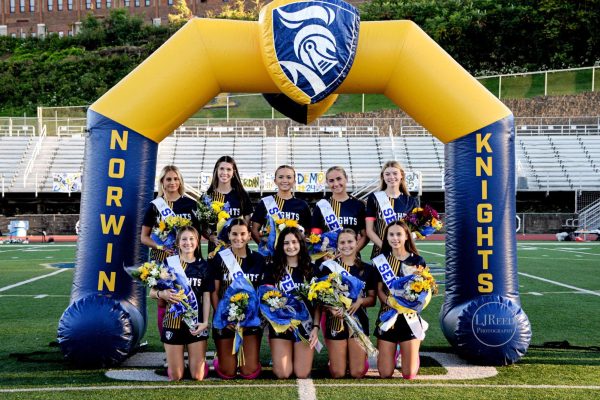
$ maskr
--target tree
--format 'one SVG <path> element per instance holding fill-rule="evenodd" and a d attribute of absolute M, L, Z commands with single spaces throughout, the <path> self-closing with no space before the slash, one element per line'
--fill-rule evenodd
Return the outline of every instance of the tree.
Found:
<path fill-rule="evenodd" d="M 175 13 L 170 13 L 168 16 L 169 23 L 175 26 L 181 26 L 194 17 L 187 4 L 186 0 L 175 0 L 173 7 Z"/>

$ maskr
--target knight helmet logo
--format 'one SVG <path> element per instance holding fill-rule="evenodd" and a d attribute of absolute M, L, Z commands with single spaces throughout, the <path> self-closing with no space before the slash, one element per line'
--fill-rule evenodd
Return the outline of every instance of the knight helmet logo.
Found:
<path fill-rule="evenodd" d="M 288 79 L 310 98 L 311 103 L 316 103 L 331 94 L 344 80 L 353 63 L 357 45 L 360 20 L 357 9 L 341 0 L 325 0 L 321 1 L 306 1 L 293 3 L 274 8 L 272 12 L 275 51 L 278 62 Z"/>

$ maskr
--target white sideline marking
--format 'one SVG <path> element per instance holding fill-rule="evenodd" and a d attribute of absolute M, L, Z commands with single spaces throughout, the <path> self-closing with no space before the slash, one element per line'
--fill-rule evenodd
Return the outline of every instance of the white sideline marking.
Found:
<path fill-rule="evenodd" d="M 529 294 L 536 296 L 543 296 L 543 294 L 538 292 L 529 292 Z M 523 294 L 522 292 L 521 294 Z"/>
<path fill-rule="evenodd" d="M 551 250 L 556 251 L 569 253 L 576 254 L 583 254 L 588 255 L 599 256 L 599 254 L 592 253 L 574 250 L 564 248 L 560 249 L 544 248 L 540 248 L 540 250 Z"/>
<path fill-rule="evenodd" d="M 297 387 L 297 384 L 282 384 L 278 383 L 270 384 L 206 384 L 198 383 L 194 384 L 178 383 L 173 384 L 143 385 L 94 386 L 86 386 L 42 387 L 7 389 L 0 389 L 0 393 L 12 393 L 74 391 L 100 391 L 133 390 L 179 389 L 184 388 L 196 390 L 200 389 L 245 388 L 266 388 Z M 395 388 L 406 387 L 469 388 L 486 388 L 537 389 L 541 390 L 550 389 L 575 389 L 600 391 L 600 385 L 539 385 L 517 384 L 474 384 L 462 383 L 458 384 L 440 383 L 401 383 L 402 381 L 396 383 L 332 383 L 314 384 L 315 387 L 391 387 Z"/>
<path fill-rule="evenodd" d="M 469 364 L 464 360 L 452 353 L 430 352 L 422 352 L 421 355 L 435 359 L 442 367 L 446 369 L 446 374 L 436 375 L 418 375 L 415 379 L 422 380 L 456 380 L 483 379 L 496 376 L 498 372 L 495 367 L 476 366 Z M 165 381 L 164 377 L 155 374 L 154 370 L 142 369 L 113 369 L 106 372 L 106 376 L 112 379 L 134 381 Z M 161 367 L 164 363 L 164 353 L 156 352 L 150 352 L 146 353 L 139 353 L 134 355 L 125 361 L 122 365 L 128 367 Z M 298 379 L 299 390 L 310 394 L 310 385 L 315 383 L 311 380 L 304 380 Z M 376 360 L 369 358 L 370 368 L 367 377 L 377 378 L 379 376 L 377 371 Z M 394 376 L 399 378 L 401 375 L 399 371 L 395 371 Z"/>
<path fill-rule="evenodd" d="M 26 280 L 15 284 L 0 288 L 0 292 L 1 292 L 12 289 L 12 288 L 16 287 L 32 282 L 52 276 L 66 271 L 69 269 L 60 269 L 51 273 Z"/>
<path fill-rule="evenodd" d="M 47 294 L 42 294 L 34 296 L 34 299 L 40 299 L 44 298 L 48 296 Z"/>
<path fill-rule="evenodd" d="M 547 279 L 536 276 L 521 272 L 518 272 L 519 275 L 522 275 L 530 278 L 535 279 L 556 285 L 568 288 L 584 293 L 591 294 L 596 296 L 600 296 L 600 293 L 589 290 L 576 287 Z"/>
<path fill-rule="evenodd" d="M 312 379 L 297 379 L 298 385 L 299 400 L 317 400 L 316 393 L 316 389 Z"/>

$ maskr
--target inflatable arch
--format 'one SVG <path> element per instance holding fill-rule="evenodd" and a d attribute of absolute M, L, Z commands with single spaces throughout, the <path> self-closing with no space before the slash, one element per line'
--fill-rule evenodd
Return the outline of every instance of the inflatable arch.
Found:
<path fill-rule="evenodd" d="M 71 302 L 59 322 L 58 337 L 62 352 L 68 360 L 78 364 L 107 365 L 120 362 L 133 352 L 146 330 L 146 292 L 123 271 L 123 266 L 143 262 L 146 253 L 138 239 L 144 211 L 153 195 L 158 143 L 220 92 L 264 93 L 269 102 L 288 116 L 307 123 L 322 115 L 341 93 L 383 93 L 446 145 L 446 294 L 440 317 L 443 333 L 460 355 L 483 364 L 499 365 L 513 363 L 525 355 L 531 336 L 529 321 L 520 306 L 517 275 L 515 227 L 515 159 L 513 118 L 511 112 L 462 68 L 415 24 L 409 21 L 359 22 L 357 9 L 339 0 L 276 0 L 263 8 L 258 22 L 204 19 L 193 19 L 145 61 L 89 108 L 81 206 L 80 234 Z"/>

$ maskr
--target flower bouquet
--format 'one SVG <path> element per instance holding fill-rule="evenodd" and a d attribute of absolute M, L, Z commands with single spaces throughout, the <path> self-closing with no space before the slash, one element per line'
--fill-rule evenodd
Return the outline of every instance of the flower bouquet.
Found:
<path fill-rule="evenodd" d="M 427 266 L 424 268 L 420 267 L 416 273 L 401 277 L 397 277 L 390 283 L 390 293 L 386 302 L 392 309 L 385 312 L 380 316 L 380 323 L 379 328 L 383 331 L 389 330 L 395 323 L 399 314 L 419 314 L 429 303 L 433 294 L 437 293 L 437 285 Z"/>
<path fill-rule="evenodd" d="M 337 231 L 330 231 L 319 234 L 312 233 L 308 239 L 309 244 L 308 249 L 312 260 L 315 261 L 322 258 L 333 258 L 337 249 L 337 239 L 339 232 Z"/>
<path fill-rule="evenodd" d="M 422 239 L 438 231 L 443 227 L 443 223 L 439 218 L 437 211 L 430 206 L 428 204 L 422 208 L 418 207 L 414 209 L 404 217 L 404 221 L 406 222 L 410 229 L 416 236 L 418 239 Z"/>
<path fill-rule="evenodd" d="M 203 194 L 197 204 L 197 209 L 195 212 L 196 218 L 200 221 L 201 225 L 209 230 L 211 234 L 214 226 L 214 232 L 218 235 L 231 217 L 230 212 L 230 206 L 228 202 L 225 203 L 217 201 L 212 201 L 208 195 Z"/>
<path fill-rule="evenodd" d="M 191 225 L 191 220 L 181 216 L 171 215 L 160 221 L 157 227 L 153 228 L 151 235 L 151 239 L 158 244 L 164 246 L 168 250 L 174 250 L 175 245 L 177 230 L 182 227 Z"/>
<path fill-rule="evenodd" d="M 307 294 L 308 300 L 314 301 L 325 306 L 340 308 L 343 314 L 343 319 L 346 323 L 350 331 L 350 337 L 354 337 L 369 356 L 377 356 L 378 350 L 374 347 L 370 339 L 364 332 L 359 322 L 355 316 L 349 314 L 348 310 L 352 304 L 361 294 L 365 283 L 352 275 L 341 275 L 337 273 L 332 273 L 324 277 L 312 280 Z"/>
<path fill-rule="evenodd" d="M 198 304 L 194 293 L 188 283 L 187 277 L 180 265 L 178 269 L 176 264 L 174 267 L 169 264 L 158 264 L 154 261 L 144 263 L 138 267 L 125 267 L 125 271 L 133 278 L 141 282 L 145 287 L 152 288 L 159 290 L 175 290 L 179 299 L 179 303 L 173 303 L 169 309 L 176 317 L 182 315 L 185 323 L 193 330 L 198 323 Z M 177 256 L 177 263 L 179 261 Z"/>
<path fill-rule="evenodd" d="M 307 342 L 306 338 L 299 333 L 298 328 L 305 321 L 310 320 L 310 314 L 305 304 L 294 296 L 283 292 L 279 290 L 273 285 L 263 285 L 258 288 L 258 296 L 260 300 L 259 308 L 261 313 L 277 333 L 282 333 L 288 330 L 293 331 L 297 341 L 302 341 Z"/>
<path fill-rule="evenodd" d="M 271 256 L 274 254 L 275 248 L 280 232 L 287 227 L 295 227 L 303 230 L 302 226 L 300 226 L 297 220 L 282 218 L 274 218 L 268 215 L 266 224 L 263 227 L 261 231 L 262 240 L 258 247 L 258 252 L 265 257 Z"/>
<path fill-rule="evenodd" d="M 250 282 L 243 276 L 237 276 L 226 290 L 223 297 L 219 302 L 215 311 L 213 324 L 216 329 L 224 329 L 232 325 L 235 332 L 232 354 L 237 354 L 238 365 L 244 365 L 243 346 L 243 328 L 260 326 L 260 320 L 258 312 L 258 300 L 256 292 Z"/>

